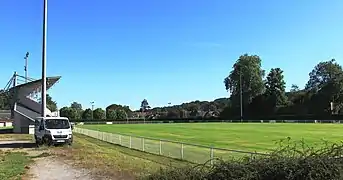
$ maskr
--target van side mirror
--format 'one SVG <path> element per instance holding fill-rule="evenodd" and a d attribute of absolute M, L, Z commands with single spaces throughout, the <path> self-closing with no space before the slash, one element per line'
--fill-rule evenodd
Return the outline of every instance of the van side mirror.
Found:
<path fill-rule="evenodd" d="M 39 131 L 44 130 L 43 126 L 39 126 Z"/>
<path fill-rule="evenodd" d="M 71 127 L 72 131 L 74 129 L 74 125 L 72 123 Z"/>

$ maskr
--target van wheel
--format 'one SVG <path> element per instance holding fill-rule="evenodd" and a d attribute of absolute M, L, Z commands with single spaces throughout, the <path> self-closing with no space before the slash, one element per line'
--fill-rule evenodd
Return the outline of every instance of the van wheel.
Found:
<path fill-rule="evenodd" d="M 47 136 L 44 136 L 43 140 L 44 144 L 48 145 L 46 146 L 51 146 L 52 144 L 52 139 Z"/>
<path fill-rule="evenodd" d="M 40 143 L 38 139 L 37 140 L 37 136 L 35 136 L 35 143 L 38 148 L 40 145 Z"/>

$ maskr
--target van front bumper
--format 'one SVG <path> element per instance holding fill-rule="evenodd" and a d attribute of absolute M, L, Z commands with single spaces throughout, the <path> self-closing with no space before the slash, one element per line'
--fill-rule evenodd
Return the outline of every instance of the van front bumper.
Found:
<path fill-rule="evenodd" d="M 54 144 L 58 144 L 69 143 L 69 144 L 73 142 L 73 136 L 72 136 L 68 138 L 56 138 L 52 139 L 52 141 Z"/>

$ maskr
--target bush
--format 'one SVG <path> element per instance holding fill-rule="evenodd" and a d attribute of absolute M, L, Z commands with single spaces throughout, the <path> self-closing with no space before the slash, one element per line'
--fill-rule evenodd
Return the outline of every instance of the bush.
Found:
<path fill-rule="evenodd" d="M 148 180 L 207 180 L 321 180 L 325 179 L 336 180 L 343 179 L 343 144 L 334 144 L 330 146 L 326 142 L 323 148 L 317 149 L 306 146 L 304 142 L 290 144 L 290 139 L 288 139 L 288 144 L 286 145 L 280 144 L 280 148 L 275 150 L 268 156 L 257 156 L 247 157 L 240 159 L 226 161 L 218 160 L 213 166 L 209 166 L 206 164 L 194 167 L 182 168 L 162 169 L 158 172 L 145 178 Z"/>

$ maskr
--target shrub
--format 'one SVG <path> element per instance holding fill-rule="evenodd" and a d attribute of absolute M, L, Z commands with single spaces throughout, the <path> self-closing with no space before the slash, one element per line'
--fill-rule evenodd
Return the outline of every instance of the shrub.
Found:
<path fill-rule="evenodd" d="M 290 144 L 290 139 L 288 138 L 286 143 L 280 143 L 279 148 L 274 150 L 269 156 L 257 156 L 245 157 L 241 159 L 234 159 L 227 161 L 217 160 L 213 166 L 209 166 L 208 163 L 199 166 L 184 168 L 162 169 L 154 174 L 144 178 L 150 180 L 224 180 L 320 180 L 327 179 L 334 180 L 343 179 L 343 144 L 335 144 L 329 145 L 326 141 L 321 149 L 307 146 L 303 141 Z"/>

